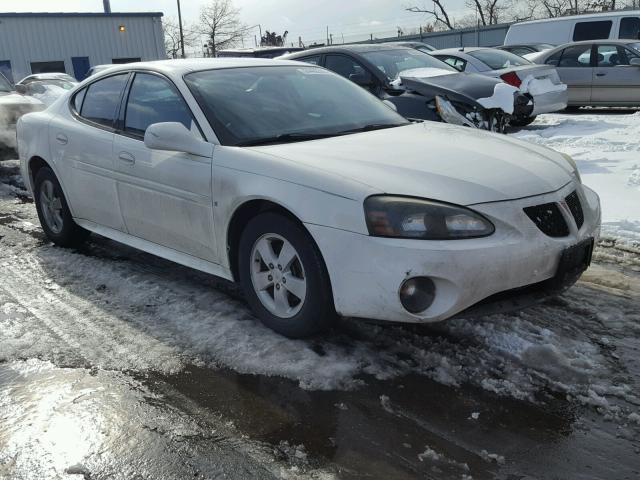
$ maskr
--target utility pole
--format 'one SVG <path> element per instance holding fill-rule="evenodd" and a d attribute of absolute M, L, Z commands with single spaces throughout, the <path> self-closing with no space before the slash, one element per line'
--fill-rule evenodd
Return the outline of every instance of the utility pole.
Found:
<path fill-rule="evenodd" d="M 185 48 L 184 41 L 183 26 L 182 22 L 181 9 L 180 0 L 177 0 L 178 15 L 179 23 L 180 41 L 182 57 L 184 60 L 185 56 Z"/>

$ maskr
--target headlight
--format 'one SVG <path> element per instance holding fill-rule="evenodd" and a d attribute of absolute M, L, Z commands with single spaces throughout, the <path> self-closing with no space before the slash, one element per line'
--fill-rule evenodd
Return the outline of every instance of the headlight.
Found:
<path fill-rule="evenodd" d="M 491 222 L 479 214 L 469 209 L 459 206 L 413 198 L 405 197 L 380 195 L 367 198 L 364 205 L 367 225 L 370 235 L 374 236 L 434 240 L 442 240 L 484 237 L 493 234 L 495 229 Z"/>
<path fill-rule="evenodd" d="M 565 158 L 572 168 L 575 175 L 579 183 L 582 183 L 581 178 L 576 162 L 570 155 L 563 153 L 560 154 Z"/>
<path fill-rule="evenodd" d="M 476 125 L 456 110 L 452 103 L 440 96 L 436 96 L 435 99 L 436 109 L 443 121 L 450 124 L 466 126 L 475 128 Z"/>

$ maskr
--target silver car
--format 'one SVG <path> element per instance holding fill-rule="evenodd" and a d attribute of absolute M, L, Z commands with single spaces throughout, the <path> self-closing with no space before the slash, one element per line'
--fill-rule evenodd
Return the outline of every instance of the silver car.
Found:
<path fill-rule="evenodd" d="M 522 118 L 511 119 L 511 124 L 518 126 L 526 125 L 532 122 L 538 114 L 549 113 L 567 108 L 567 86 L 562 83 L 554 67 L 543 65 L 537 65 L 519 56 L 507 51 L 492 48 L 474 47 L 457 48 L 438 50 L 428 53 L 462 71 L 472 73 L 477 73 L 500 79 L 517 88 L 532 100 L 532 109 L 528 115 Z"/>
<path fill-rule="evenodd" d="M 640 42 L 636 40 L 591 40 L 565 44 L 535 56 L 532 60 L 536 63 L 555 66 L 563 82 L 569 86 L 569 106 L 640 106 Z"/>

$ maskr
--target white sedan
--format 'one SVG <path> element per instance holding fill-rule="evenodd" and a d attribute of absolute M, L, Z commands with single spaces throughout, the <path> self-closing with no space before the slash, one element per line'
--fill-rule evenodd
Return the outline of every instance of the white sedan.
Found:
<path fill-rule="evenodd" d="M 265 324 L 288 337 L 303 337 L 327 328 L 337 315 L 404 322 L 428 322 L 520 305 L 571 286 L 589 265 L 593 244 L 599 233 L 600 211 L 598 196 L 582 184 L 573 160 L 546 148 L 489 133 L 434 122 L 410 123 L 365 90 L 328 70 L 292 61 L 229 59 L 178 60 L 122 65 L 91 77 L 55 102 L 47 111 L 23 116 L 18 126 L 18 144 L 24 178 L 33 192 L 43 230 L 54 243 L 67 247 L 76 246 L 93 232 L 168 259 L 240 283 L 250 307 Z"/>

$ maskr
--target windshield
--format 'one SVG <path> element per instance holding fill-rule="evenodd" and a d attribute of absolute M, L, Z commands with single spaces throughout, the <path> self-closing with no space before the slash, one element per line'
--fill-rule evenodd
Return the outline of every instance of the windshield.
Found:
<path fill-rule="evenodd" d="M 10 92 L 13 90 L 12 89 L 11 85 L 1 72 L 0 75 L 0 92 Z"/>
<path fill-rule="evenodd" d="M 519 56 L 509 52 L 501 50 L 485 49 L 468 51 L 467 54 L 483 62 L 493 70 L 497 70 L 511 67 L 532 64 L 529 61 Z"/>
<path fill-rule="evenodd" d="M 320 67 L 302 66 L 266 66 L 208 70 L 185 75 L 185 81 L 210 122 L 222 144 L 227 145 L 244 145 L 264 143 L 273 143 L 304 140 L 314 136 L 332 136 L 349 133 L 353 131 L 404 125 L 407 121 L 365 90 L 342 77 Z"/>
<path fill-rule="evenodd" d="M 363 52 L 362 56 L 375 66 L 391 80 L 395 80 L 401 71 L 423 68 L 434 68 L 451 71 L 458 73 L 458 71 L 444 62 L 424 52 L 413 49 L 399 49 Z"/>

